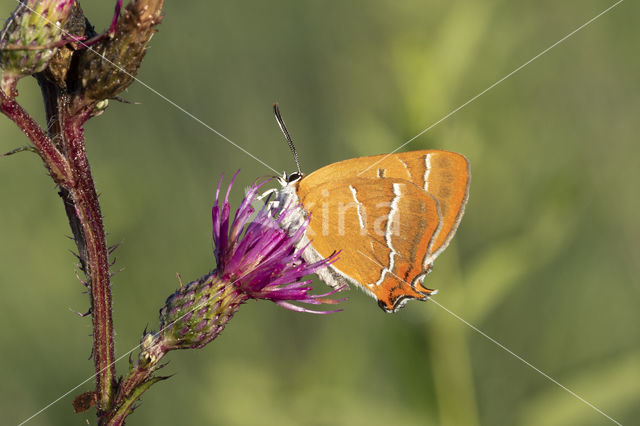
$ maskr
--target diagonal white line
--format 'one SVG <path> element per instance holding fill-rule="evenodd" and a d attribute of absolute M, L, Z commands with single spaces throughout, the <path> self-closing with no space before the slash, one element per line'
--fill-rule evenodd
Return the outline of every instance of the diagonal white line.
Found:
<path fill-rule="evenodd" d="M 279 175 L 279 172 L 264 162 L 214 128 L 175 102 L 152 87 L 113 62 L 82 41 L 76 40 L 73 34 L 71 34 L 63 29 L 61 29 L 65 35 L 73 39 L 79 44 L 96 55 L 98 56 L 118 70 L 134 80 L 181 112 L 234 146 L 252 158 L 278 175 Z M 42 19 L 54 25 L 56 25 L 46 17 L 32 9 L 25 3 L 22 4 Z M 21 3 L 21 0 L 16 0 L 16 2 Z"/>
<path fill-rule="evenodd" d="M 432 302 L 475 331 L 479 334 L 487 339 L 532 369 L 573 396 L 617 425 L 622 426 L 620 423 L 608 415 L 600 409 L 582 397 L 562 384 L 558 381 L 535 366 L 522 357 L 518 355 L 502 344 L 498 341 L 450 310 L 431 297 L 426 300 Z M 361 251 L 358 250 L 362 255 L 380 267 L 384 267 L 384 266 Z M 391 272 L 391 274 L 404 283 L 409 284 L 401 278 Z"/>
<path fill-rule="evenodd" d="M 18 426 L 22 426 L 64 398 L 86 383 L 90 381 L 95 378 L 95 376 L 119 361 L 128 355 L 141 345 L 139 344 L 118 358 L 113 361 L 113 362 L 97 373 L 93 374 L 83 381 L 63 394 L 53 401 L 29 417 L 18 424 Z"/>
<path fill-rule="evenodd" d="M 566 40 L 623 2 L 625 0 L 620 0 L 615 3 L 592 18 L 583 24 L 524 63 L 474 96 L 458 107 L 451 111 L 440 119 L 427 127 L 379 160 L 375 162 L 358 174 L 361 175 L 391 155 L 404 147 L 422 135 L 474 101 L 528 65 L 548 52 L 552 49 Z"/>

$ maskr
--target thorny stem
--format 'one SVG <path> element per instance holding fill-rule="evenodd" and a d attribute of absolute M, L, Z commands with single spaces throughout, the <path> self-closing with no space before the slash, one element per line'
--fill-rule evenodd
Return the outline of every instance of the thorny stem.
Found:
<path fill-rule="evenodd" d="M 66 208 L 73 229 L 74 222 L 79 221 L 81 225 L 81 237 L 76 236 L 79 250 L 86 249 L 86 255 L 84 268 L 91 288 L 91 305 L 93 324 L 93 354 L 96 373 L 99 410 L 106 411 L 110 408 L 114 389 L 115 375 L 112 311 L 108 251 L 100 207 L 97 194 L 85 152 L 83 124 L 88 117 L 75 116 L 68 119 L 63 116 L 62 120 L 65 139 L 68 144 L 69 154 L 76 183 L 75 188 L 67 188 L 70 194 L 61 194 L 66 205 L 70 199 L 75 209 L 75 214 L 70 215 L 72 209 Z"/>
<path fill-rule="evenodd" d="M 78 250 L 78 255 L 90 289 L 93 326 L 93 356 L 96 372 L 96 387 L 99 412 L 107 412 L 111 407 L 115 386 L 115 376 L 112 311 L 111 306 L 110 275 L 108 257 L 108 250 L 99 202 L 85 150 L 84 133 L 83 125 L 90 116 L 90 110 L 69 113 L 70 96 L 62 91 L 58 91 L 54 84 L 41 77 L 39 81 L 45 101 L 45 107 L 50 137 L 57 142 L 58 148 L 62 150 L 69 164 L 74 185 L 60 185 L 59 194 L 62 198 Z"/>

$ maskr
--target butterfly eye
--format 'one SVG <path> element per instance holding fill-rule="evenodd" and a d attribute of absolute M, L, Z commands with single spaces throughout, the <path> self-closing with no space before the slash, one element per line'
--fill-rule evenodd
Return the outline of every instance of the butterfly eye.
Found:
<path fill-rule="evenodd" d="M 292 172 L 292 173 L 288 175 L 286 181 L 288 182 L 286 183 L 291 183 L 301 179 L 303 175 L 298 172 Z"/>

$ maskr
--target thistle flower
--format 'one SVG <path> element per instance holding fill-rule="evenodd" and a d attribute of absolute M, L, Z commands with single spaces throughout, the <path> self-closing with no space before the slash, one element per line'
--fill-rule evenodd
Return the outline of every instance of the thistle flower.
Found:
<path fill-rule="evenodd" d="M 227 190 L 224 199 L 220 205 L 222 178 L 216 193 L 216 202 L 212 209 L 213 235 L 217 268 L 209 274 L 182 287 L 169 297 L 160 314 L 161 328 L 156 339 L 148 341 L 148 348 L 162 346 L 165 350 L 203 347 L 220 333 L 241 304 L 250 299 L 261 299 L 270 300 L 281 306 L 294 311 L 325 314 L 338 311 L 315 311 L 297 305 L 293 302 L 309 304 L 334 304 L 341 301 L 327 298 L 341 289 L 318 295 L 309 294 L 312 289 L 311 280 L 303 280 L 304 276 L 311 274 L 328 265 L 336 259 L 336 255 L 312 264 L 306 263 L 301 256 L 303 249 L 295 248 L 304 233 L 308 222 L 304 223 L 291 234 L 277 226 L 293 211 L 284 206 L 274 213 L 265 206 L 256 212 L 252 204 L 256 199 L 258 191 L 268 180 L 251 186 L 231 222 L 230 215 L 229 195 L 237 172 Z"/>
<path fill-rule="evenodd" d="M 15 86 L 18 79 L 44 70 L 55 53 L 64 35 L 62 30 L 71 12 L 75 0 L 22 0 L 7 21 L 0 35 L 0 69 L 2 69 L 1 89 L 10 96 L 15 96 Z"/>

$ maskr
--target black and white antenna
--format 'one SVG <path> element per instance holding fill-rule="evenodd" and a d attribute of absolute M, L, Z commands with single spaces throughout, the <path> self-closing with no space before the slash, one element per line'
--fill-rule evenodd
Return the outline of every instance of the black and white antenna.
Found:
<path fill-rule="evenodd" d="M 294 157 L 295 162 L 297 167 L 298 176 L 302 177 L 302 174 L 298 157 L 294 144 L 285 124 L 280 112 L 278 104 L 274 102 L 273 107 L 276 120 L 281 130 L 284 135 L 290 149 Z"/>

